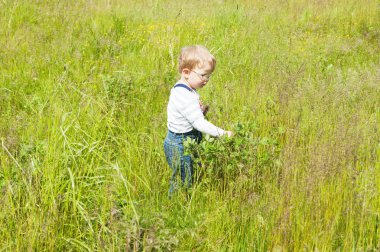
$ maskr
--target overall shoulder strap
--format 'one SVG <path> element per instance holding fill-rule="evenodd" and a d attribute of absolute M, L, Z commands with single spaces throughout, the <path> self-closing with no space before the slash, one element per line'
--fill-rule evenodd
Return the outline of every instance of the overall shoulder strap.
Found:
<path fill-rule="evenodd" d="M 186 89 L 190 91 L 191 93 L 192 91 L 192 89 L 186 85 L 184 84 L 178 84 L 174 86 L 174 88 L 179 87 L 185 88 Z"/>

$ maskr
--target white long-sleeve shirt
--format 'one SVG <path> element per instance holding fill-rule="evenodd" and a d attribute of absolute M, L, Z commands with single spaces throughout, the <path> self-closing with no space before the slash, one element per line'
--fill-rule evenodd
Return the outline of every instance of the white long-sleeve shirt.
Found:
<path fill-rule="evenodd" d="M 200 106 L 199 94 L 194 90 L 187 86 L 187 88 L 180 86 L 174 86 L 171 90 L 169 101 L 167 108 L 167 112 L 168 120 L 167 124 L 170 131 L 177 133 L 184 133 L 192 131 L 194 128 L 197 130 L 212 136 L 221 136 L 226 132 L 222 129 L 217 127 L 205 119 Z"/>

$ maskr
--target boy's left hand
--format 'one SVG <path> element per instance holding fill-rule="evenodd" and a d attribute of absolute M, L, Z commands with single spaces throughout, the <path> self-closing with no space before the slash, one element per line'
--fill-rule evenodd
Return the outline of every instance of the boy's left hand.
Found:
<path fill-rule="evenodd" d="M 206 115 L 209 110 L 209 105 L 203 105 L 201 101 L 199 102 L 200 106 L 200 107 L 204 116 L 206 116 Z"/>
<path fill-rule="evenodd" d="M 206 116 L 207 113 L 209 109 L 209 106 L 207 105 L 201 105 L 201 109 L 202 111 L 204 116 Z"/>

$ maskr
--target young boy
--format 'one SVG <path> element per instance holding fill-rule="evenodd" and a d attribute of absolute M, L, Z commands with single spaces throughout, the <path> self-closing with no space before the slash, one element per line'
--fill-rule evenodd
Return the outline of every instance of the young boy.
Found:
<path fill-rule="evenodd" d="M 180 173 L 182 182 L 188 189 L 191 186 L 193 173 L 193 161 L 189 155 L 184 155 L 184 148 L 183 143 L 188 138 L 194 139 L 199 143 L 202 138 L 201 132 L 217 137 L 225 135 L 232 136 L 232 132 L 224 130 L 215 126 L 203 117 L 207 113 L 208 107 L 203 106 L 199 99 L 199 94 L 195 91 L 205 86 L 209 80 L 215 68 L 216 61 L 213 55 L 204 47 L 199 45 L 183 47 L 179 57 L 179 72 L 181 76 L 180 80 L 172 87 L 167 110 L 167 118 L 168 132 L 164 142 L 164 149 L 167 161 L 172 171 L 172 175 L 170 182 L 169 197 L 176 188 L 176 179 L 177 173 Z"/>

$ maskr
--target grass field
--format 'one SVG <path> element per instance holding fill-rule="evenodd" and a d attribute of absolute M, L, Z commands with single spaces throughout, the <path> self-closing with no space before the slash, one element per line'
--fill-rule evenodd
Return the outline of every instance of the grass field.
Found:
<path fill-rule="evenodd" d="M 125 0 L 51 1 L 1 0 L 0 5 L 0 204 L 0 251 L 7 251 L 339 251 L 380 251 L 380 3 L 375 0 L 361 1 L 294 0 L 283 1 L 229 0 L 191 1 Z M 210 49 L 217 59 L 217 67 L 212 79 L 200 93 L 204 102 L 212 106 L 207 119 L 221 127 L 237 133 L 233 139 L 205 140 L 201 145 L 192 147 L 192 152 L 198 152 L 203 165 L 198 171 L 200 178 L 189 192 L 182 190 L 170 201 L 167 196 L 170 173 L 163 151 L 163 142 L 166 132 L 166 107 L 170 90 L 178 78 L 177 59 L 181 47 L 199 43 Z"/>

